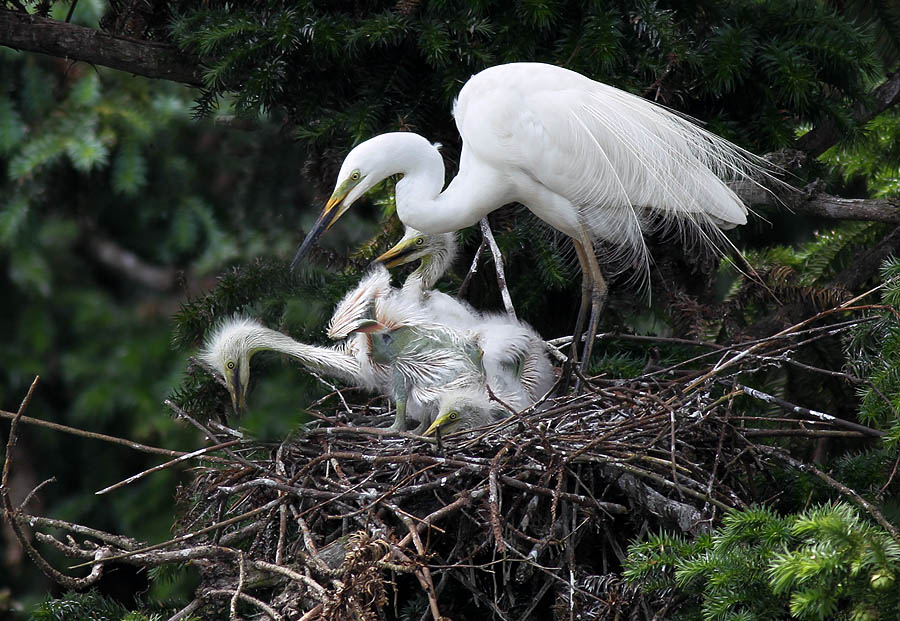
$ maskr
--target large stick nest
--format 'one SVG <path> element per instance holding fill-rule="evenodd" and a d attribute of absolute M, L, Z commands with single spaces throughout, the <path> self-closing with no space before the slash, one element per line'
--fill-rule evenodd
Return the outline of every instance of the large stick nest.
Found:
<path fill-rule="evenodd" d="M 700 371 L 682 371 L 683 365 L 648 372 L 634 380 L 589 379 L 582 395 L 555 397 L 488 427 L 428 441 L 412 434 L 384 430 L 392 416 L 381 400 L 353 406 L 337 391 L 312 413 L 318 420 L 279 444 L 265 445 L 245 440 L 228 427 L 206 427 L 172 403 L 171 407 L 200 428 L 220 451 L 180 493 L 181 513 L 175 540 L 149 548 L 125 538 L 92 531 L 85 543 L 63 542 L 40 532 L 39 539 L 98 568 L 98 558 L 149 566 L 190 560 L 200 566 L 202 579 L 194 602 L 171 619 L 194 613 L 213 618 L 246 616 L 281 619 L 526 619 L 649 618 L 677 602 L 674 598 L 651 602 L 619 578 L 627 540 L 661 527 L 694 534 L 707 531 L 724 510 L 744 507 L 762 494 L 751 486 L 768 476 L 765 461 L 779 452 L 753 442 L 758 436 L 876 437 L 880 432 L 789 404 L 738 383 L 740 373 L 784 366 L 802 344 L 834 331 L 834 324 L 810 329 L 808 320 L 774 336 L 730 349 L 708 344 L 715 358 Z M 767 420 L 735 414 L 733 404 L 745 394 L 792 413 Z M 40 527 L 42 519 L 19 514 L 19 519 Z"/>

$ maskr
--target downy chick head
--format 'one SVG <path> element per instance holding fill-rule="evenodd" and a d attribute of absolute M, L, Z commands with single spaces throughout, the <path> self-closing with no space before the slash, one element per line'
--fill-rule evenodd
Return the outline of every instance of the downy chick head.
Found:
<path fill-rule="evenodd" d="M 502 414 L 491 402 L 487 394 L 483 389 L 473 387 L 459 390 L 449 391 L 440 397 L 438 414 L 429 428 L 423 434 L 427 436 L 434 434 L 439 430 L 444 434 L 467 430 L 493 423 L 500 419 Z"/>
<path fill-rule="evenodd" d="M 224 377 L 235 412 L 239 413 L 246 409 L 246 396 L 250 380 L 250 360 L 255 353 L 260 350 L 259 336 L 269 330 L 253 318 L 235 317 L 219 323 L 206 340 L 204 347 L 198 353 L 198 357 Z"/>

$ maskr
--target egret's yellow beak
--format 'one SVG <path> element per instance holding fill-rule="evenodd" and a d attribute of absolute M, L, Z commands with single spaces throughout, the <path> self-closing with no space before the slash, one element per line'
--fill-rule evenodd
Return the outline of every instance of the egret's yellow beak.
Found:
<path fill-rule="evenodd" d="M 402 240 L 397 244 L 376 258 L 373 263 L 383 263 L 386 267 L 391 268 L 401 265 L 410 261 L 412 255 L 420 246 L 417 245 L 415 237 L 410 239 Z"/>
<path fill-rule="evenodd" d="M 344 203 L 345 198 L 353 188 L 359 183 L 360 179 L 346 179 L 334 192 L 327 202 L 322 213 L 299 247 L 290 267 L 292 271 L 320 236 L 330 228 L 351 205 Z"/>

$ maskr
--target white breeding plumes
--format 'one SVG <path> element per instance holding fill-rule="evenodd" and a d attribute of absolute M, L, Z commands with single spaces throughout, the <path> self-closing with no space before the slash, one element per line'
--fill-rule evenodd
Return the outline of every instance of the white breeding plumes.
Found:
<path fill-rule="evenodd" d="M 345 158 L 333 193 L 317 223 L 304 240 L 291 266 L 296 264 L 313 242 L 362 195 L 388 176 L 402 175 L 396 186 L 397 213 L 403 224 L 433 235 L 470 226 L 495 209 L 512 202 L 522 203 L 541 219 L 572 238 L 584 277 L 582 304 L 575 332 L 579 337 L 589 306 L 592 311 L 582 364 L 587 362 L 607 288 L 595 254 L 595 243 L 602 240 L 616 248 L 614 259 L 631 264 L 645 279 L 650 265 L 642 228 L 656 219 L 687 229 L 699 239 L 710 243 L 723 238 L 717 227 L 727 228 L 746 223 L 747 209 L 725 182 L 752 179 L 765 171 L 762 161 L 666 108 L 563 68 L 537 63 L 513 63 L 489 68 L 472 77 L 462 88 L 453 111 L 463 143 L 458 174 L 444 190 L 443 158 L 428 140 L 411 132 L 379 135 L 355 147 Z"/>

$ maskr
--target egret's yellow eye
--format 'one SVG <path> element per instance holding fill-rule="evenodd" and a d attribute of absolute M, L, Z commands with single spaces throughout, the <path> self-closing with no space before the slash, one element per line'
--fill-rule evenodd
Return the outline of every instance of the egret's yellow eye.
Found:
<path fill-rule="evenodd" d="M 235 363 L 232 361 L 228 361 L 227 363 L 227 367 L 229 370 L 233 370 L 235 367 Z"/>
<path fill-rule="evenodd" d="M 360 173 L 357 169 L 351 173 L 350 178 L 352 181 L 356 181 L 360 179 Z"/>
<path fill-rule="evenodd" d="M 418 237 L 415 242 L 417 246 L 421 246 L 423 245 L 425 241 L 423 237 Z"/>

